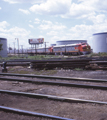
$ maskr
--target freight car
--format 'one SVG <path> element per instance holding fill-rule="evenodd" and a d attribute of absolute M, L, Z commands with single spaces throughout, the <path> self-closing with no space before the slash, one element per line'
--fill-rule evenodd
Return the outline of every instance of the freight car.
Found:
<path fill-rule="evenodd" d="M 79 43 L 77 44 L 73 44 L 61 45 L 55 46 L 44 48 L 39 48 L 35 50 L 28 50 L 28 53 L 31 54 L 31 53 L 34 54 L 32 53 L 41 54 L 58 54 L 63 55 L 61 54 L 66 55 L 75 55 L 73 54 L 77 55 L 76 54 L 78 55 L 83 54 L 87 54 L 91 53 L 91 47 L 87 44 L 89 43 Z"/>

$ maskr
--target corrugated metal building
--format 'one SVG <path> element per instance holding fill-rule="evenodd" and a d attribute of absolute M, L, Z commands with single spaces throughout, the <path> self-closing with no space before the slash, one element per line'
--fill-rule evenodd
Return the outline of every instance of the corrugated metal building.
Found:
<path fill-rule="evenodd" d="M 3 57 L 7 57 L 7 39 L 5 38 L 0 38 L 0 56 Z"/>
<path fill-rule="evenodd" d="M 97 33 L 93 34 L 92 40 L 91 47 L 92 48 L 94 53 L 105 52 L 107 52 L 107 32 L 103 32 L 101 33 Z"/>
<path fill-rule="evenodd" d="M 60 41 L 56 41 L 57 46 L 58 45 L 62 45 L 73 44 L 77 43 L 86 42 L 87 44 L 87 40 L 64 40 Z"/>

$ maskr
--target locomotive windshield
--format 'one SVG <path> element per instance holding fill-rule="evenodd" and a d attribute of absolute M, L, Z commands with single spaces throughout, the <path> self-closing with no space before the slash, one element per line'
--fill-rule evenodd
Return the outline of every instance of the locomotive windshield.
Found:
<path fill-rule="evenodd" d="M 85 45 L 89 46 L 88 43 L 82 43 L 80 44 Z"/>

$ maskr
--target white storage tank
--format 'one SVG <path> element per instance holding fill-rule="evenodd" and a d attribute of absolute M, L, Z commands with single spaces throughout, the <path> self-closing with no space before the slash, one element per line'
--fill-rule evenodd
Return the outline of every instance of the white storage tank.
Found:
<path fill-rule="evenodd" d="M 63 40 L 61 41 L 56 41 L 57 45 L 64 45 L 71 44 L 80 43 L 84 42 L 87 43 L 87 40 Z"/>
<path fill-rule="evenodd" d="M 0 38 L 0 56 L 3 57 L 7 57 L 7 39 L 5 38 Z"/>
<path fill-rule="evenodd" d="M 56 44 L 52 44 L 49 46 L 56 46 Z"/>
<path fill-rule="evenodd" d="M 107 52 L 107 32 L 102 32 L 104 33 L 97 33 L 93 34 L 91 48 L 92 48 L 94 53 L 105 52 Z"/>

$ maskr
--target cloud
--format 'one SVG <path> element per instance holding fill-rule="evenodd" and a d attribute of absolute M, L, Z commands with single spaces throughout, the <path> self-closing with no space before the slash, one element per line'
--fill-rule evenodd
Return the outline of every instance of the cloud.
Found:
<path fill-rule="evenodd" d="M 7 21 L 2 21 L 4 22 L 0 22 L 0 28 L 1 28 L 5 29 L 8 25 L 9 27 L 9 23 L 7 23 Z"/>
<path fill-rule="evenodd" d="M 58 35 L 58 32 L 54 31 L 51 31 L 46 34 L 50 36 L 54 36 Z"/>
<path fill-rule="evenodd" d="M 31 7 L 30 8 L 31 11 L 39 14 L 45 14 L 43 13 L 53 15 L 62 14 L 66 14 L 64 13 L 68 12 L 71 2 L 71 0 L 47 0 L 47 1 L 40 4 L 36 4 Z"/>
<path fill-rule="evenodd" d="M 106 20 L 103 24 L 103 22 L 99 22 L 99 24 L 94 23 L 93 25 L 87 25 L 83 24 L 79 25 L 75 25 L 73 28 L 72 26 L 68 33 L 66 33 L 66 36 L 72 39 L 76 39 L 80 40 L 84 39 L 82 40 L 87 40 L 90 45 L 94 44 L 92 42 L 92 36 L 94 33 L 98 33 L 105 32 L 107 31 L 107 26 L 104 24 L 107 24 L 107 22 Z"/>
<path fill-rule="evenodd" d="M 78 0 L 79 1 L 74 3 L 72 0 L 48 0 L 46 1 L 45 1 L 39 4 L 36 4 L 30 7 L 29 10 L 37 14 L 46 15 L 52 15 L 59 16 L 63 18 L 88 18 L 88 16 L 91 16 L 96 15 L 102 12 L 106 12 L 107 10 L 107 1 L 105 0 Z"/>
<path fill-rule="evenodd" d="M 30 31 L 25 30 L 24 28 L 14 27 L 7 30 L 7 32 L 8 32 L 14 36 L 19 37 L 17 36 L 23 37 L 29 35 Z"/>
<path fill-rule="evenodd" d="M 58 30 L 62 31 L 62 30 L 66 29 L 66 26 L 61 24 L 62 23 L 53 23 L 50 21 L 43 20 L 41 26 L 40 24 L 39 29 L 44 30 Z"/>
<path fill-rule="evenodd" d="M 99 11 L 107 10 L 107 1 L 105 0 L 79 0 L 82 4 L 87 6 L 91 6 L 97 11 L 98 11 L 101 10 Z"/>
<path fill-rule="evenodd" d="M 23 45 L 23 48 L 28 48 L 29 45 L 28 40 L 28 39 L 30 35 L 30 31 L 27 30 L 23 28 L 15 27 L 8 30 L 9 33 L 8 40 L 9 41 L 11 40 L 11 43 L 16 39 L 14 38 L 17 38 L 19 39 L 19 45 Z M 10 42 L 9 42 L 9 43 L 10 43 Z"/>
<path fill-rule="evenodd" d="M 2 0 L 11 4 L 19 3 L 18 0 Z"/>
<path fill-rule="evenodd" d="M 77 2 L 73 2 L 73 0 L 4 0 L 4 1 L 12 4 L 19 3 L 26 3 L 35 4 L 33 5 L 28 9 L 31 11 L 37 14 L 52 15 L 59 16 L 63 18 L 88 18 L 88 16 L 91 16 L 96 15 L 100 13 L 100 15 L 102 11 L 103 13 L 107 11 L 107 1 L 105 0 L 77 0 Z M 30 11 L 21 9 L 19 10 L 26 14 L 29 14 L 29 12 Z"/>
<path fill-rule="evenodd" d="M 0 6 L 0 11 L 2 9 Z"/>
<path fill-rule="evenodd" d="M 24 3 L 28 3 L 32 4 L 37 3 L 39 4 L 47 0 L 2 0 L 11 4 Z"/>
<path fill-rule="evenodd" d="M 101 14 L 102 15 L 98 15 L 94 17 L 96 18 L 90 18 L 95 21 L 92 22 L 94 23 L 90 25 L 84 24 L 76 25 L 70 28 L 63 29 L 62 31 L 58 30 L 59 31 L 55 30 L 51 30 L 51 29 L 50 27 L 47 33 L 47 37 L 48 36 L 52 38 L 49 38 L 51 43 L 55 43 L 55 41 L 62 40 L 87 40 L 90 45 L 92 45 L 92 35 L 95 33 L 105 32 L 107 31 L 107 27 L 106 25 L 107 23 L 106 16 Z"/>
<path fill-rule="evenodd" d="M 87 15 L 91 12 L 93 12 L 94 8 L 90 5 L 87 4 L 86 6 L 86 2 L 80 2 L 79 4 L 77 3 L 73 3 L 72 0 L 53 0 L 55 1 L 51 0 L 47 0 L 47 1 L 40 4 L 36 4 L 31 7 L 30 6 L 30 11 L 35 12 L 37 14 L 45 14 L 54 15 L 58 15 L 62 17 L 69 17 L 74 16 L 74 17 L 86 15 L 89 16 Z"/>
<path fill-rule="evenodd" d="M 88 19 L 90 20 L 95 24 L 99 24 L 107 22 L 107 18 L 106 18 L 105 14 L 98 14 L 100 15 L 93 16 L 89 16 Z"/>
<path fill-rule="evenodd" d="M 69 12 L 62 16 L 65 17 L 70 17 L 83 18 L 87 18 L 95 16 L 98 16 L 96 15 L 103 13 L 101 12 L 105 13 L 107 10 L 107 1 L 105 0 L 78 0 L 78 3 L 72 3 L 70 8 Z"/>
<path fill-rule="evenodd" d="M 35 17 L 35 22 L 33 23 L 38 24 L 40 23 L 40 19 L 36 18 Z"/>
<path fill-rule="evenodd" d="M 72 17 L 81 18 L 79 17 L 83 18 L 88 16 L 90 16 L 88 15 L 93 13 L 93 7 L 89 6 L 85 6 L 84 4 L 77 4 L 73 3 L 73 5 L 72 3 L 68 13 L 65 13 L 67 14 L 63 17 Z"/>
<path fill-rule="evenodd" d="M 21 9 L 18 10 L 22 12 L 23 12 L 23 13 L 28 15 L 29 14 L 31 13 L 27 10 Z"/>
<path fill-rule="evenodd" d="M 34 28 L 34 26 L 30 24 L 29 23 L 29 27 Z"/>
<path fill-rule="evenodd" d="M 82 24 L 80 25 L 76 25 L 70 29 L 70 33 L 66 34 L 70 36 L 71 36 L 72 39 L 77 39 L 81 40 L 82 39 L 86 39 L 86 41 L 89 37 L 90 36 L 93 34 L 94 29 L 95 25 L 94 27 L 91 25 L 86 25 Z M 70 34 L 71 33 L 73 34 Z"/>
<path fill-rule="evenodd" d="M 9 28 L 8 29 L 8 25 L 10 27 L 10 24 L 5 21 L 1 22 L 0 23 L 0 36 L 6 38 L 7 38 L 8 42 L 8 45 L 9 43 L 12 47 L 13 43 L 14 41 L 15 43 L 15 38 L 19 38 L 20 44 L 20 45 L 24 45 L 24 49 L 26 46 L 27 48 L 29 44 L 28 43 L 28 39 L 30 35 L 30 31 L 26 30 L 27 29 L 16 27 L 18 26 Z"/>

